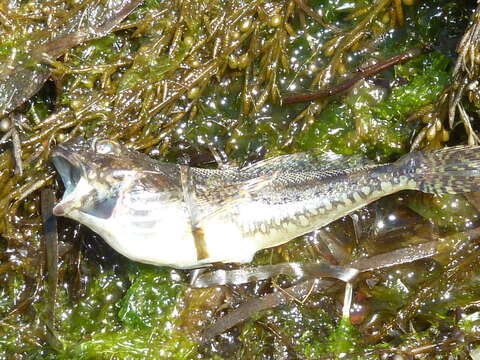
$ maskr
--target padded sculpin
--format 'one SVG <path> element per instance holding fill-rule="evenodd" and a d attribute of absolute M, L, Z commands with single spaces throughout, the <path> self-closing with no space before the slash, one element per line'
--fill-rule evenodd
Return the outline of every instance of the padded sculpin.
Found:
<path fill-rule="evenodd" d="M 279 245 L 325 225 L 382 197 L 401 190 L 410 189 L 433 193 L 459 193 L 477 191 L 480 183 L 480 148 L 462 146 L 431 151 L 411 153 L 390 164 L 373 165 L 360 157 L 349 157 L 328 153 L 320 155 L 304 153 L 275 157 L 243 168 L 227 169 L 203 169 L 174 164 L 157 162 L 140 153 L 132 151 L 114 141 L 76 138 L 57 147 L 52 153 L 52 160 L 61 176 L 66 188 L 63 198 L 54 209 L 55 214 L 72 218 L 91 228 L 120 253 L 136 261 L 179 268 L 194 268 L 217 262 L 249 262 L 258 250 Z"/>

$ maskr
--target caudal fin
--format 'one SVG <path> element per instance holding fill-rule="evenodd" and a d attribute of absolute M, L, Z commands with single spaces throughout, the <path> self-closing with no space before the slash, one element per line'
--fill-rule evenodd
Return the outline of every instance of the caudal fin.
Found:
<path fill-rule="evenodd" d="M 409 178 L 409 188 L 416 189 L 424 192 L 438 194 L 456 194 L 470 192 L 480 191 L 480 146 L 457 146 L 436 150 L 424 151 L 411 153 L 399 159 L 395 165 L 399 166 L 403 169 L 403 173 Z"/>

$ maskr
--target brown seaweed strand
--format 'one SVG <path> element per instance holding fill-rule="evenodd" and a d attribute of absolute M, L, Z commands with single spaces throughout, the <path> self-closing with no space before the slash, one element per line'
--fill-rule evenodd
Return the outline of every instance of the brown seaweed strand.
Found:
<path fill-rule="evenodd" d="M 208 329 L 204 332 L 200 342 L 204 343 L 209 341 L 216 336 L 249 318 L 259 312 L 286 304 L 295 299 L 301 298 L 305 299 L 312 293 L 317 293 L 326 289 L 336 283 L 333 279 L 321 279 L 309 280 L 274 293 L 271 293 L 259 298 L 254 298 L 248 301 L 230 313 L 217 320 L 212 327 Z M 394 266 L 433 256 L 439 253 L 437 240 L 421 244 L 414 247 L 395 250 L 391 252 L 353 261 L 347 266 L 352 266 L 362 272 Z"/>
<path fill-rule="evenodd" d="M 321 16 L 314 11 L 301 0 L 292 0 L 299 8 L 318 23 L 322 26 L 328 28 L 332 29 L 333 27 L 326 23 Z M 337 30 L 338 32 L 338 29 L 334 29 Z"/>
<path fill-rule="evenodd" d="M 403 63 L 423 53 L 424 49 L 415 48 L 393 56 L 377 64 L 358 69 L 359 74 L 352 77 L 335 86 L 328 87 L 312 93 L 287 95 L 282 98 L 282 103 L 285 104 L 301 103 L 320 99 L 336 95 L 345 91 L 354 86 L 357 82 L 375 75 L 395 65 Z"/>
<path fill-rule="evenodd" d="M 55 314 L 57 290 L 58 278 L 58 239 L 57 220 L 53 213 L 53 208 L 55 201 L 55 196 L 53 190 L 50 188 L 41 189 L 41 212 L 45 242 L 47 269 L 48 295 L 49 300 L 48 305 L 46 324 L 47 324 L 47 338 L 49 343 L 53 348 L 60 349 L 61 345 L 55 334 Z"/>

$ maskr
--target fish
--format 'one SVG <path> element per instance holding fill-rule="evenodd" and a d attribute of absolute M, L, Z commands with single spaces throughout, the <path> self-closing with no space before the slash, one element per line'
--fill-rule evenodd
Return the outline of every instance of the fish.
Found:
<path fill-rule="evenodd" d="M 58 145 L 51 153 L 51 160 L 61 178 L 65 188 L 64 194 L 53 210 L 54 215 L 68 217 L 88 227 L 98 234 L 114 249 L 128 258 L 139 262 L 182 269 L 202 268 L 217 263 L 249 263 L 257 251 L 277 246 L 322 227 L 383 197 L 402 190 L 415 190 L 436 194 L 455 194 L 478 191 L 480 180 L 480 146 L 459 146 L 408 153 L 393 163 L 376 164 L 359 156 L 349 156 L 317 151 L 283 155 L 266 159 L 243 167 L 203 168 L 157 161 L 116 141 L 98 138 L 86 139 L 77 137 Z"/>

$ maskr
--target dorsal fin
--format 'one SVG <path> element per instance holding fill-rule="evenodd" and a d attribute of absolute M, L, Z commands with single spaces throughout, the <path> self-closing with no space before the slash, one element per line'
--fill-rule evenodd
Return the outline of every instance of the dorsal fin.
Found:
<path fill-rule="evenodd" d="M 309 172 L 332 171 L 355 169 L 376 165 L 370 160 L 360 155 L 343 155 L 330 152 L 322 152 L 322 153 L 311 151 L 313 152 L 307 152 L 283 155 L 266 159 L 256 163 L 252 164 L 240 169 L 240 172 L 252 176 L 259 176 L 268 174 L 274 172 Z"/>
<path fill-rule="evenodd" d="M 271 184 L 277 177 L 278 172 L 274 172 L 269 176 L 260 176 L 240 182 L 232 184 L 227 184 L 221 188 L 217 188 L 213 193 L 209 191 L 205 192 L 197 187 L 191 190 L 195 192 L 195 204 L 196 210 L 195 214 L 192 218 L 192 223 L 195 226 L 201 226 L 202 222 L 221 213 L 252 196 Z"/>
<path fill-rule="evenodd" d="M 250 197 L 255 197 L 278 182 L 285 184 L 293 182 L 298 185 L 310 182 L 314 184 L 326 177 L 334 176 L 338 173 L 347 173 L 351 171 L 357 171 L 365 168 L 379 166 L 364 157 L 355 155 L 349 156 L 327 152 L 321 153 L 309 152 L 279 156 L 261 161 L 243 168 L 230 168 L 225 170 L 193 168 L 189 168 L 192 184 L 191 190 L 195 192 L 195 214 L 192 219 L 194 226 L 201 226 L 201 223 L 244 201 Z"/>

